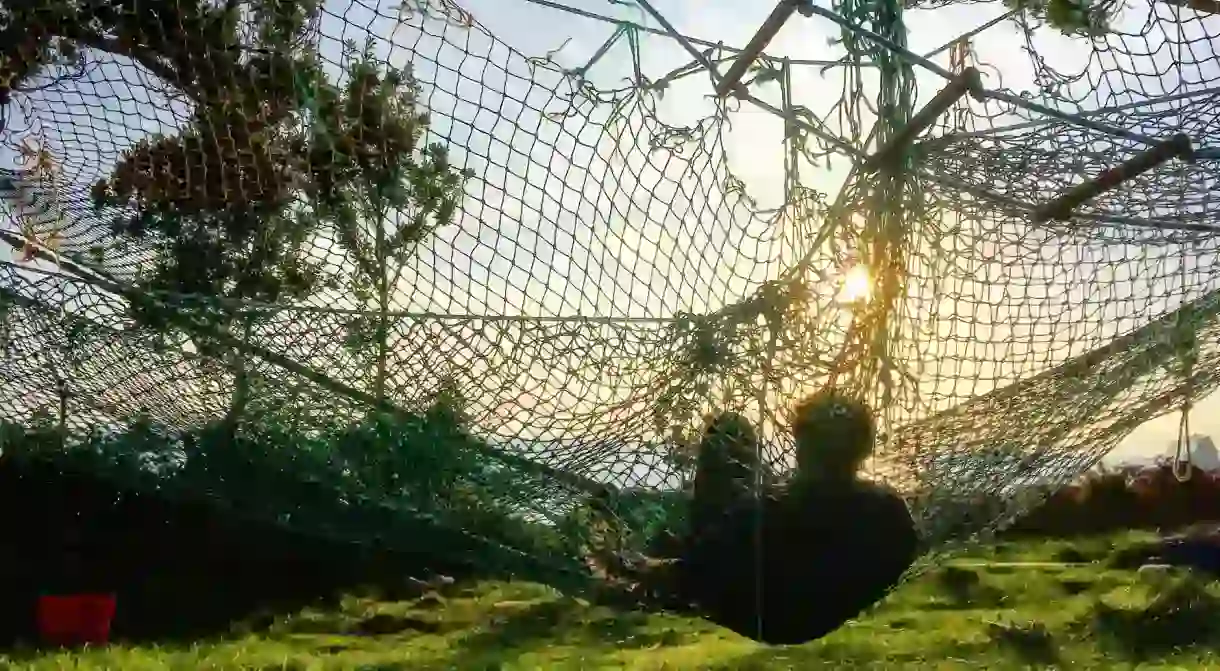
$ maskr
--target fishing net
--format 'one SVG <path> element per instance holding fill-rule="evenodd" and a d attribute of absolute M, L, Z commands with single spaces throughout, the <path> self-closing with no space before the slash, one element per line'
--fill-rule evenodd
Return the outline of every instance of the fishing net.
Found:
<path fill-rule="evenodd" d="M 483 565 L 553 580 L 587 574 L 580 556 L 596 530 L 583 501 L 610 486 L 632 544 L 679 525 L 703 414 L 734 410 L 758 423 L 768 464 L 781 475 L 793 467 L 784 411 L 794 399 L 832 382 L 862 392 L 879 408 L 884 432 L 868 473 L 907 494 L 930 548 L 1002 524 L 1095 462 L 1136 426 L 1214 388 L 1216 311 L 1207 211 L 1213 18 L 1152 5 L 1101 37 L 1074 42 L 1090 52 L 1079 72 L 1061 72 L 1039 56 L 1033 11 L 1009 16 L 1028 28 L 1037 89 L 1022 96 L 989 75 L 975 97 L 962 97 L 873 172 L 859 160 L 890 145 L 932 95 L 970 63 L 968 38 L 928 60 L 907 51 L 900 4 L 849 2 L 811 13 L 841 36 L 831 65 L 760 57 L 739 100 L 712 105 L 697 118 L 667 122 L 665 96 L 709 94 L 708 69 L 731 62 L 740 51 L 580 10 L 606 39 L 581 66 L 498 38 L 459 2 L 415 0 L 391 8 L 344 2 L 5 2 L 2 48 L 4 144 L 15 165 L 1 185 L 11 207 L 2 238 L 14 249 L 1 268 L 4 454 L 63 459 L 130 485 L 208 499 L 233 511 L 359 542 L 425 544 Z M 731 122 L 745 109 L 776 112 L 784 171 L 782 208 L 760 206 L 727 157 Z M 1036 220 L 1033 208 L 1175 132 L 1193 140 L 1196 162 L 1170 161 L 1076 208 L 1067 219 Z M 821 109 L 799 98 L 792 78 L 815 70 L 842 84 L 842 96 Z M 644 63 L 647 40 L 668 40 L 693 52 L 690 65 L 653 73 Z M 843 181 L 833 198 L 819 174 L 830 165 Z"/>

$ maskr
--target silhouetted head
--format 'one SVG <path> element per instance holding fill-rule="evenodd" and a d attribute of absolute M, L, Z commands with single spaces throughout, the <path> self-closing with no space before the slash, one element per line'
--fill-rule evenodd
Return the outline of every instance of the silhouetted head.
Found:
<path fill-rule="evenodd" d="M 834 389 L 827 389 L 802 400 L 793 410 L 792 429 L 796 444 L 796 457 L 798 474 L 838 479 L 854 477 L 861 464 L 872 452 L 876 430 L 875 420 L 871 408 L 861 400 Z"/>
<path fill-rule="evenodd" d="M 699 447 L 693 484 L 696 516 L 701 521 L 705 515 L 713 517 L 721 514 L 731 506 L 752 495 L 759 466 L 757 433 L 750 422 L 740 415 L 733 413 L 723 413 L 707 420 Z"/>
<path fill-rule="evenodd" d="M 756 432 L 752 424 L 744 417 L 736 413 L 725 412 L 713 417 L 707 422 L 700 445 L 697 468 L 703 473 L 714 473 L 727 479 L 751 478 L 758 463 L 758 441 Z"/>

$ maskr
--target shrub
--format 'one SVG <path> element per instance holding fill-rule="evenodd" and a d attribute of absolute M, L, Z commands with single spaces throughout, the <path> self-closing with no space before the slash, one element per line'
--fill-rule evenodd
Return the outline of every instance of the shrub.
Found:
<path fill-rule="evenodd" d="M 1220 521 L 1220 476 L 1195 468 L 1186 482 L 1178 481 L 1170 464 L 1161 463 L 1149 468 L 1127 468 L 1087 475 L 1079 482 L 1057 492 L 1015 524 L 1009 533 L 1066 536 L 1107 533 L 1128 529 L 1174 529 L 1202 522 Z"/>
<path fill-rule="evenodd" d="M 567 556 L 554 526 L 536 518 L 551 506 L 536 493 L 555 488 L 536 475 L 513 471 L 486 456 L 491 448 L 443 413 L 397 416 L 377 414 L 355 423 L 338 423 L 307 432 L 270 422 L 248 423 L 234 436 L 222 421 L 191 431 L 173 431 L 137 417 L 124 432 L 94 430 L 78 438 L 64 441 L 58 429 L 46 426 L 24 427 L 0 420 L 0 446 L 6 459 L 22 462 L 38 459 L 75 472 L 95 474 L 113 483 L 116 489 L 161 493 L 214 505 L 240 514 L 346 542 L 403 545 L 450 559 L 462 558 L 491 573 L 529 573 L 534 579 L 581 570 L 575 558 Z"/>

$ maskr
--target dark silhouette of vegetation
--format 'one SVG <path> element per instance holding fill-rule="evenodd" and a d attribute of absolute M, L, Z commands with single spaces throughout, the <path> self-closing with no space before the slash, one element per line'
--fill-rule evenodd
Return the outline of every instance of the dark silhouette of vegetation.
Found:
<path fill-rule="evenodd" d="M 1171 463 L 1161 463 L 1148 467 L 1128 467 L 1090 473 L 1079 481 L 1050 494 L 1046 501 L 1015 522 L 1005 533 L 1011 536 L 1025 535 L 1075 537 L 1083 535 L 1102 534 L 1131 529 L 1172 530 L 1203 522 L 1220 521 L 1220 475 L 1193 467 L 1189 478 L 1182 482 L 1175 476 Z"/>
<path fill-rule="evenodd" d="M 517 577 L 575 586 L 583 569 L 570 555 L 553 527 L 523 519 L 514 504 L 539 485 L 528 476 L 511 474 L 479 457 L 477 440 L 439 411 L 397 420 L 380 414 L 361 423 L 304 433 L 265 423 L 241 434 L 234 445 L 222 424 L 176 434 L 143 419 L 121 434 L 96 431 L 64 449 L 55 423 L 26 427 L 0 423 L 0 528 L 7 540 L 0 554 L 0 591 L 7 596 L 0 614 L 0 638 L 30 638 L 34 603 L 38 594 L 98 590 L 118 593 L 115 635 L 121 638 L 199 637 L 257 612 L 289 609 L 365 585 L 401 592 L 411 578 L 441 573 L 459 578 Z"/>

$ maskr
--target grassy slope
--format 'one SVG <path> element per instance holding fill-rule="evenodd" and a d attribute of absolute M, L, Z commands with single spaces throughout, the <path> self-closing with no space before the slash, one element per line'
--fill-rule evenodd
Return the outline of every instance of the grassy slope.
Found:
<path fill-rule="evenodd" d="M 766 648 L 700 621 L 658 615 L 616 614 L 529 584 L 484 584 L 411 602 L 389 603 L 352 597 L 336 612 L 305 612 L 257 631 L 237 632 L 227 640 L 199 643 L 190 648 L 115 647 L 74 653 L 44 653 L 0 658 L 0 668 L 57 669 L 439 669 L 697 669 L 884 668 L 924 669 L 1121 668 L 1220 668 L 1220 589 L 1202 587 L 1186 575 L 1167 578 L 1177 589 L 1139 579 L 1133 572 L 1108 569 L 1102 562 L 1063 566 L 1006 566 L 1002 563 L 1102 559 L 1110 547 L 1131 541 L 1125 537 L 1074 543 L 1052 542 L 1009 544 L 979 550 L 941 566 L 900 589 L 873 614 L 814 644 L 791 648 Z"/>

